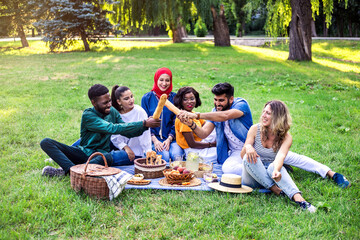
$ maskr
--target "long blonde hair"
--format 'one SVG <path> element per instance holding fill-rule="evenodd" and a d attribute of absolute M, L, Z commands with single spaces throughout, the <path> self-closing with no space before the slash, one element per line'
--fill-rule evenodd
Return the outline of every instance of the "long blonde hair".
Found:
<path fill-rule="evenodd" d="M 261 131 L 260 129 L 261 135 L 261 139 L 264 141 L 268 140 L 268 134 L 271 133 L 276 136 L 275 137 L 274 142 L 272 147 L 274 151 L 278 151 L 282 144 L 284 140 L 286 135 L 290 128 L 292 120 L 288 109 L 286 105 L 281 101 L 277 100 L 274 100 L 267 102 L 264 107 L 264 108 L 268 105 L 270 105 L 271 111 L 271 122 L 270 126 L 266 127 L 265 128 L 262 124 L 261 118 L 260 116 Z"/>

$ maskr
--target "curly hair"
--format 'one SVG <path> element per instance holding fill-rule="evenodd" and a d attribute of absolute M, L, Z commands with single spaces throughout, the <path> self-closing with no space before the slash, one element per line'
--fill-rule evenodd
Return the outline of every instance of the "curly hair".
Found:
<path fill-rule="evenodd" d="M 174 105 L 180 109 L 184 109 L 182 103 L 184 98 L 186 94 L 191 93 L 193 93 L 195 97 L 196 101 L 196 103 L 194 107 L 196 108 L 199 106 L 201 106 L 201 101 L 199 95 L 199 94 L 194 88 L 190 87 L 183 87 L 179 89 L 175 97 L 174 98 Z"/>
<path fill-rule="evenodd" d="M 99 84 L 94 84 L 96 85 L 91 86 L 88 91 L 88 96 L 90 100 L 96 100 L 96 98 L 105 94 L 109 92 L 108 88 L 103 85 Z"/>
<path fill-rule="evenodd" d="M 286 135 L 290 128 L 292 119 L 291 118 L 289 111 L 286 105 L 281 101 L 277 100 L 274 100 L 267 102 L 264 107 L 264 110 L 267 105 L 269 105 L 271 109 L 271 121 L 270 126 L 266 127 L 262 125 L 261 117 L 260 116 L 261 131 L 260 129 L 261 135 L 262 142 L 268 140 L 268 134 L 271 133 L 275 135 L 275 137 L 274 142 L 272 147 L 274 151 L 278 151 L 280 148 L 284 140 Z"/>

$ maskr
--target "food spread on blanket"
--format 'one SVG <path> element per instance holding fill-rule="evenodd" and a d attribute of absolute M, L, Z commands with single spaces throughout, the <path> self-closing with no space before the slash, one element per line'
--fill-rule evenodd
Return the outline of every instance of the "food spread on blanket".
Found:
<path fill-rule="evenodd" d="M 218 182 L 218 178 L 217 174 L 213 173 L 206 173 L 208 172 L 204 173 L 203 178 L 205 182 L 209 183 L 214 182 Z"/>
<path fill-rule="evenodd" d="M 132 179 L 132 180 L 137 181 L 144 179 L 144 175 L 142 174 L 135 174 Z"/>
<path fill-rule="evenodd" d="M 179 174 L 177 175 L 182 174 L 187 174 L 191 172 L 190 170 L 189 170 L 185 167 L 175 166 L 171 172 L 169 173 L 172 174 Z"/>
<path fill-rule="evenodd" d="M 148 165 L 159 165 L 163 164 L 162 157 L 161 155 L 156 155 L 156 152 L 154 151 L 148 151 L 146 154 L 146 160 L 145 164 Z"/>
<path fill-rule="evenodd" d="M 138 180 L 134 180 L 132 179 L 128 181 L 127 184 L 138 185 L 146 185 L 151 183 L 151 180 L 144 180 L 146 179 Z"/>

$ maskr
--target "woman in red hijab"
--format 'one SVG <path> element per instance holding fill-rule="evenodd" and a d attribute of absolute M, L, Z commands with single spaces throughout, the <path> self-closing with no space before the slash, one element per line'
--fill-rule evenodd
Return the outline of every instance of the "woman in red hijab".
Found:
<path fill-rule="evenodd" d="M 157 128 L 151 128 L 151 137 L 153 150 L 160 154 L 164 160 L 168 162 L 170 158 L 174 161 L 177 157 L 181 157 L 185 154 L 182 148 L 178 146 L 175 140 L 175 127 L 174 125 L 176 116 L 166 107 L 164 107 L 160 117 L 161 121 L 161 126 Z M 173 100 L 176 94 L 172 90 L 173 87 L 172 82 L 172 72 L 167 68 L 159 68 L 156 72 L 154 76 L 154 84 L 152 90 L 144 95 L 142 98 L 141 103 L 142 108 L 147 112 L 148 116 L 152 116 L 158 104 L 160 96 L 165 93 L 168 97 L 168 100 L 173 103 Z"/>

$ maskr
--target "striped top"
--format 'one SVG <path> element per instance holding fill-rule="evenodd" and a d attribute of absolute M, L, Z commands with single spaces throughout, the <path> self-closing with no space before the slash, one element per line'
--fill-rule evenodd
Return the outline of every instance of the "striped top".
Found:
<path fill-rule="evenodd" d="M 257 124 L 257 133 L 255 138 L 254 147 L 254 148 L 256 152 L 260 157 L 262 161 L 262 162 L 266 162 L 270 163 L 274 161 L 276 156 L 277 152 L 273 152 L 275 151 L 271 148 L 265 148 L 262 144 L 261 139 L 260 128 L 261 128 L 260 124 Z"/>

